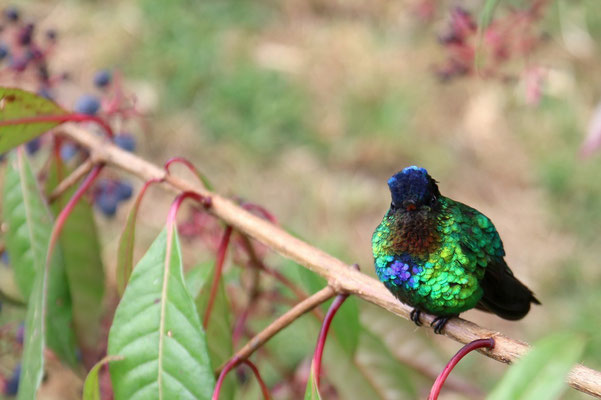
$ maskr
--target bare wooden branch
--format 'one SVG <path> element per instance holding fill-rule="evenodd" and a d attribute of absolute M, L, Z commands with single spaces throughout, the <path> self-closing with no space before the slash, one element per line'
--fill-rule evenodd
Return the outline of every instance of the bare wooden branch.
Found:
<path fill-rule="evenodd" d="M 280 254 L 302 265 L 325 278 L 330 286 L 337 292 L 345 292 L 354 294 L 408 320 L 411 307 L 400 302 L 390 294 L 379 281 L 352 268 L 342 261 L 304 242 L 278 227 L 248 212 L 226 198 L 207 191 L 202 185 L 166 175 L 163 169 L 119 148 L 73 124 L 67 124 L 61 127 L 59 132 L 90 150 L 95 160 L 100 160 L 136 175 L 144 180 L 164 177 L 166 187 L 175 192 L 188 191 L 195 191 L 212 199 L 210 212 L 238 230 L 256 239 Z M 496 360 L 507 363 L 517 360 L 529 350 L 529 344 L 510 338 L 498 332 L 490 330 L 460 318 L 454 318 L 445 325 L 444 334 L 457 341 L 465 344 L 477 339 L 493 337 L 497 346 L 492 350 L 484 350 L 482 353 Z M 601 373 L 581 365 L 575 365 L 567 378 L 567 383 L 574 388 L 585 393 L 601 398 Z M 422 320 L 426 326 L 435 318 L 430 315 L 422 314 Z"/>
<path fill-rule="evenodd" d="M 78 181 L 89 173 L 95 164 L 89 157 L 81 164 L 68 176 L 60 182 L 48 197 L 48 201 L 52 203 L 71 187 L 77 183 Z"/>
<path fill-rule="evenodd" d="M 312 310 L 319 305 L 333 297 L 337 293 L 329 286 L 326 287 L 300 302 L 270 324 L 263 330 L 256 335 L 245 345 L 239 350 L 235 354 L 232 358 L 246 359 L 256 350 L 260 347 L 276 334 L 289 325 L 302 315 Z M 221 370 L 225 365 L 218 367 L 216 374 L 219 374 Z"/>

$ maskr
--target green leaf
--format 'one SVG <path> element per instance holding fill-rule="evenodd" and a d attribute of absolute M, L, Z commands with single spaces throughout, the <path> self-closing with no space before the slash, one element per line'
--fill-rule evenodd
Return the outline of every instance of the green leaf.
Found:
<path fill-rule="evenodd" d="M 489 400 L 520 399 L 558 399 L 566 388 L 565 379 L 570 370 L 582 355 L 585 347 L 585 341 L 582 337 L 569 333 L 556 333 L 542 339 L 534 345 L 532 350 L 510 367 L 488 398 Z"/>
<path fill-rule="evenodd" d="M 4 194 L 4 218 L 8 226 L 6 237 L 6 244 L 11 260 L 16 280 L 25 298 L 30 299 L 33 295 L 31 286 L 39 273 L 47 274 L 44 278 L 47 289 L 46 298 L 36 299 L 48 305 L 44 311 L 47 319 L 46 335 L 48 346 L 54 350 L 61 359 L 72 365 L 76 364 L 73 333 L 70 326 L 72 321 L 71 300 L 66 282 L 64 268 L 60 251 L 56 251 L 49 270 L 45 270 L 47 248 L 53 224 L 51 215 L 42 195 L 35 176 L 23 149 L 10 153 L 5 179 Z"/>
<path fill-rule="evenodd" d="M 61 122 L 35 122 L 23 123 L 12 125 L 1 126 L 2 123 L 7 121 L 47 115 L 63 115 L 68 113 L 63 109 L 51 100 L 45 98 L 21 89 L 0 87 L 0 153 L 3 153 L 21 144 L 25 143 L 56 126 Z"/>
<path fill-rule="evenodd" d="M 100 392 L 99 387 L 98 375 L 101 367 L 106 364 L 112 361 L 119 361 L 124 358 L 120 356 L 107 356 L 95 364 L 93 368 L 89 372 L 84 382 L 83 395 L 83 400 L 101 400 Z"/>
<path fill-rule="evenodd" d="M 45 304 L 44 294 L 47 289 L 48 283 L 48 268 L 43 267 L 36 275 L 33 290 L 29 299 L 27 314 L 25 324 L 24 348 L 21 362 L 22 366 L 21 375 L 19 381 L 18 400 L 35 400 L 37 390 L 42 380 L 44 369 L 44 360 L 43 353 L 45 345 L 44 335 L 45 325 Z"/>
<path fill-rule="evenodd" d="M 40 195 L 40 191 L 37 181 L 25 154 L 21 148 L 17 152 L 9 153 L 8 161 L 4 183 L 3 218 L 7 225 L 6 242 L 6 248 L 10 255 L 16 281 L 25 299 L 29 298 L 37 271 L 42 269 L 45 261 L 47 244 L 52 226 L 52 220 L 48 209 Z"/>
<path fill-rule="evenodd" d="M 193 298 L 197 299 L 203 287 L 204 287 L 212 268 L 207 263 L 203 263 L 194 267 L 187 271 L 185 278 L 187 287 Z"/>
<path fill-rule="evenodd" d="M 214 370 L 227 361 L 233 355 L 232 330 L 232 324 L 230 319 L 232 314 L 225 290 L 222 276 L 219 282 L 217 291 L 213 305 L 206 332 L 208 345 L 209 355 L 211 359 L 211 365 Z M 202 320 L 209 301 L 211 287 L 214 277 L 215 270 L 212 262 L 202 264 L 194 269 L 202 269 L 209 272 L 208 276 L 204 280 L 203 285 L 196 300 L 196 306 L 201 320 Z M 227 376 L 221 391 L 220 399 L 224 399 L 233 398 L 234 392 L 236 385 L 235 376 L 232 374 Z M 199 272 L 194 272 L 192 276 L 199 275 Z"/>
<path fill-rule="evenodd" d="M 357 353 L 357 361 L 361 368 L 369 378 L 371 382 L 386 399 L 417 399 L 417 389 L 414 383 L 417 377 L 414 371 L 394 358 L 390 353 L 390 351 L 380 338 L 364 328 L 361 332 L 360 343 Z"/>
<path fill-rule="evenodd" d="M 307 382 L 306 392 L 305 393 L 304 400 L 321 400 L 321 396 L 317 387 L 316 384 L 313 367 L 312 365 L 309 378 Z"/>
<path fill-rule="evenodd" d="M 120 238 L 118 247 L 117 256 L 116 275 L 117 289 L 120 296 L 122 295 L 129 280 L 133 267 L 133 259 L 135 239 L 135 233 L 138 210 L 139 210 L 144 194 L 148 187 L 147 183 L 139 193 L 128 215 L 127 221 Z"/>
<path fill-rule="evenodd" d="M 110 364 L 111 378 L 116 399 L 210 399 L 215 383 L 204 332 L 191 297 L 184 283 L 180 245 L 174 228 L 169 253 L 167 249 L 167 230 L 161 233 L 134 269 L 118 308 L 109 334 L 108 354 L 124 356 L 124 360 Z"/>
<path fill-rule="evenodd" d="M 96 348 L 100 331 L 101 316 L 103 311 L 104 279 L 105 275 L 101 255 L 101 251 L 92 206 L 85 198 L 78 202 L 65 222 L 57 245 L 61 250 L 69 290 L 73 305 L 73 322 L 77 340 L 85 356 L 87 350 Z M 76 185 L 57 199 L 52 205 L 53 212 L 58 215 L 76 190 Z M 51 192 L 59 182 L 57 171 L 57 163 L 54 159 L 51 165 L 47 182 L 47 192 Z"/>

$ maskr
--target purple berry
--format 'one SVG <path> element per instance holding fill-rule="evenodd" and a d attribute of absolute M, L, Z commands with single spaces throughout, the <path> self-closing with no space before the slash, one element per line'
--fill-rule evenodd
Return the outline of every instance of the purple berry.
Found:
<path fill-rule="evenodd" d="M 53 42 L 56 41 L 57 37 L 57 33 L 56 30 L 52 29 L 50 29 L 46 31 L 46 37 L 48 40 Z"/>
<path fill-rule="evenodd" d="M 66 143 L 61 146 L 60 153 L 61 159 L 64 161 L 68 161 L 72 159 L 77 153 L 77 148 L 74 144 L 70 143 Z"/>
<path fill-rule="evenodd" d="M 101 191 L 95 199 L 96 205 L 103 214 L 108 217 L 113 217 L 116 213 L 117 208 L 118 200 L 114 193 L 111 193 L 111 191 Z"/>
<path fill-rule="evenodd" d="M 120 133 L 116 135 L 115 134 L 114 141 L 115 145 L 116 145 L 124 150 L 131 152 L 135 151 L 136 143 L 135 139 L 131 134 L 127 133 Z"/>
<path fill-rule="evenodd" d="M 13 396 L 17 394 L 18 392 L 20 375 L 21 373 L 21 364 L 17 364 L 10 379 L 6 382 L 4 392 L 5 395 Z"/>
<path fill-rule="evenodd" d="M 8 46 L 4 43 L 0 43 L 0 60 L 1 60 L 5 58 L 9 55 L 9 50 Z"/>
<path fill-rule="evenodd" d="M 0 261 L 5 264 L 8 265 L 10 264 L 10 258 L 8 252 L 5 250 L 0 257 Z"/>
<path fill-rule="evenodd" d="M 118 200 L 121 201 L 125 201 L 129 199 L 132 195 L 133 193 L 133 189 L 131 184 L 127 182 L 123 181 L 117 181 L 116 184 L 115 190 L 115 194 Z"/>
<path fill-rule="evenodd" d="M 19 12 L 17 8 L 13 6 L 9 6 L 11 7 L 7 7 L 4 11 L 4 16 L 8 21 L 12 22 L 16 22 L 18 21 L 20 17 Z"/>
<path fill-rule="evenodd" d="M 51 88 L 47 87 L 48 86 L 43 86 L 43 87 L 39 89 L 37 93 L 38 95 L 47 99 L 52 100 L 54 99 Z"/>
<path fill-rule="evenodd" d="M 31 23 L 30 23 L 21 28 L 21 29 L 18 34 L 17 40 L 20 45 L 24 46 L 28 46 L 31 44 L 35 27 L 35 25 Z"/>
<path fill-rule="evenodd" d="M 78 98 L 75 104 L 74 109 L 77 113 L 80 113 L 90 115 L 95 115 L 99 111 L 100 107 L 100 100 L 96 96 L 88 94 L 84 94 Z"/>
<path fill-rule="evenodd" d="M 111 83 L 112 75 L 110 71 L 105 69 L 101 70 L 99 70 L 95 75 L 93 81 L 95 86 L 99 88 L 104 88 L 110 84 Z"/>
<path fill-rule="evenodd" d="M 24 324 L 23 322 L 19 324 L 16 334 L 16 340 L 19 344 L 23 345 L 24 341 L 24 337 L 25 329 Z"/>
<path fill-rule="evenodd" d="M 41 145 L 41 138 L 38 137 L 26 143 L 26 148 L 29 154 L 32 155 L 36 153 L 40 149 Z"/>

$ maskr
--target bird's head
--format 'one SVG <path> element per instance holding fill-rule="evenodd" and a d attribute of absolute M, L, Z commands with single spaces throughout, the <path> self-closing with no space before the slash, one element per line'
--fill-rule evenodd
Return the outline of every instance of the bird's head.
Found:
<path fill-rule="evenodd" d="M 422 210 L 426 207 L 432 208 L 437 204 L 440 193 L 435 181 L 428 173 L 426 169 L 414 166 L 410 166 L 392 176 L 388 181 L 392 199 L 391 208 L 410 212 Z"/>

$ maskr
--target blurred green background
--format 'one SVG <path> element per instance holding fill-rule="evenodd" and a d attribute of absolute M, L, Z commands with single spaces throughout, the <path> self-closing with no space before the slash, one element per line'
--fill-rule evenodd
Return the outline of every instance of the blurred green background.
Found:
<path fill-rule="evenodd" d="M 419 17 L 423 0 L 388 1 L 270 0 L 126 1 L 25 1 L 22 7 L 43 25 L 57 27 L 62 37 L 52 66 L 70 71 L 81 86 L 90 88 L 94 71 L 100 67 L 119 68 L 148 116 L 149 130 L 138 135 L 142 156 L 159 164 L 175 154 L 189 157 L 211 179 L 219 193 L 240 196 L 272 210 L 287 230 L 350 263 L 357 262 L 365 273 L 373 274 L 370 236 L 389 206 L 388 176 L 413 163 L 428 169 L 444 194 L 475 207 L 493 219 L 504 242 L 509 265 L 543 303 L 520 322 L 510 322 L 473 310 L 462 316 L 514 338 L 532 342 L 552 331 L 574 330 L 589 337 L 584 364 L 601 370 L 600 304 L 601 260 L 601 163 L 599 153 L 585 160 L 577 156 L 592 112 L 601 96 L 601 16 L 597 0 L 551 2 L 533 29 L 549 36 L 534 53 L 516 59 L 503 70 L 516 79 L 488 79 L 472 76 L 441 84 L 434 69 L 445 62 L 445 51 L 436 38 L 447 26 L 450 8 L 458 3 L 479 14 L 482 1 L 438 2 L 430 18 Z M 419 376 L 437 371 L 458 348 L 456 343 L 357 301 L 361 314 L 362 335 L 355 372 L 338 377 L 332 371 L 344 362 L 325 364 L 325 379 L 336 385 L 360 373 L 380 398 L 402 398 L 377 380 L 378 368 L 406 374 L 422 398 L 432 379 Z M 269 346 L 281 359 L 260 364 L 271 387 L 297 371 L 296 366 L 313 351 L 317 326 L 305 319 L 292 326 Z M 444 399 L 479 398 L 496 383 L 506 367 L 484 357 L 470 356 L 452 374 L 474 389 L 472 393 L 444 392 Z M 408 371 L 369 364 L 370 334 L 383 339 L 393 357 L 404 360 Z M 543 67 L 545 76 L 540 103 L 527 104 L 523 75 L 531 66 Z M 146 211 L 144 223 L 150 230 L 141 241 L 150 242 L 162 223 L 168 198 L 157 196 L 156 207 Z M 298 267 L 274 256 L 271 265 L 298 279 Z M 111 234 L 104 238 L 107 265 L 113 264 L 116 240 Z M 254 398 L 256 390 L 251 379 L 240 398 Z M 507 13 L 510 5 L 523 6 L 527 1 L 499 5 L 496 16 Z M 101 223 L 109 231 L 119 232 L 122 222 Z M 274 391 L 274 398 L 295 398 L 291 391 Z M 564 398 L 585 397 L 570 389 Z M 364 398 L 355 387 L 352 398 Z M 347 389 L 338 398 L 351 398 Z"/>

